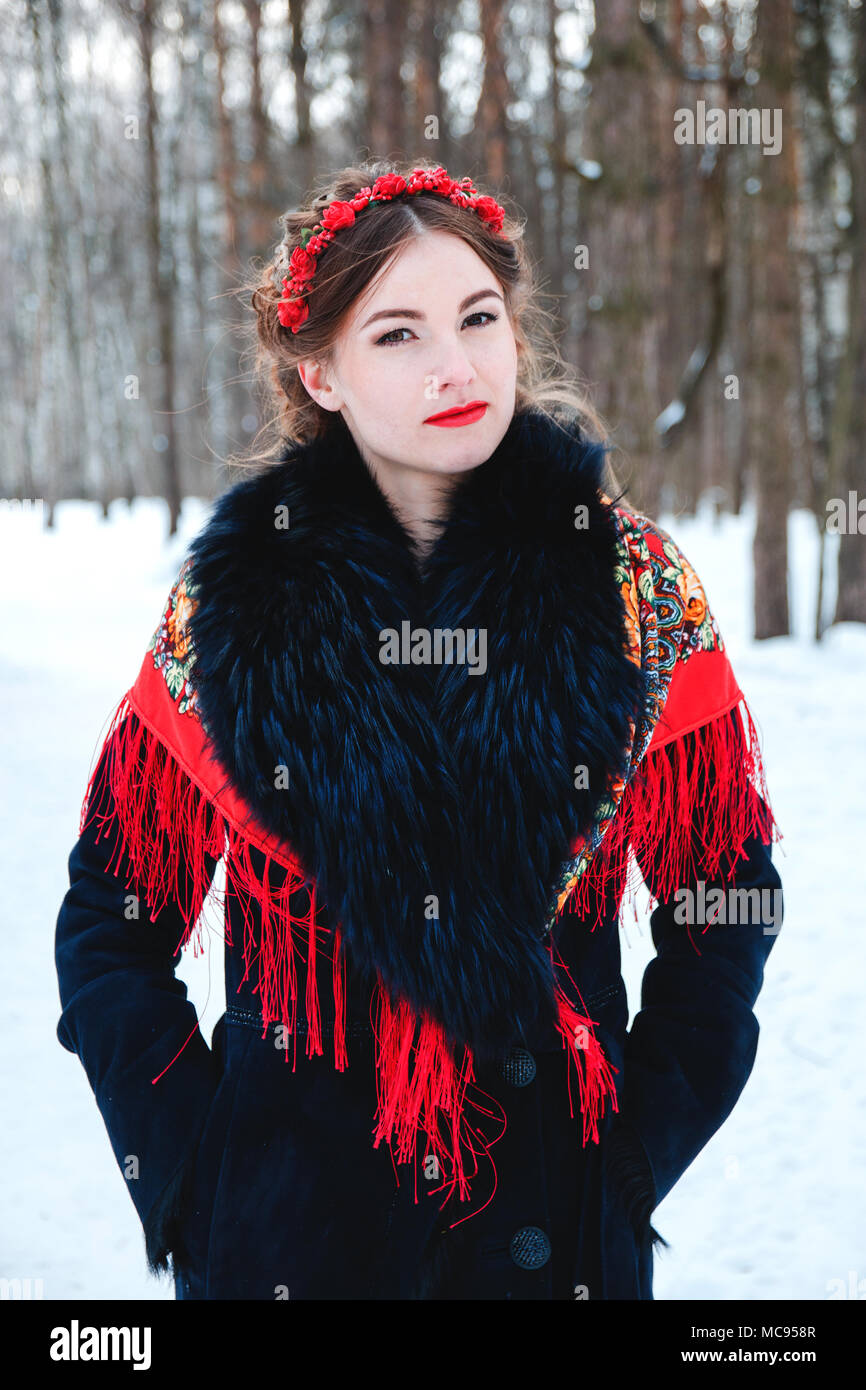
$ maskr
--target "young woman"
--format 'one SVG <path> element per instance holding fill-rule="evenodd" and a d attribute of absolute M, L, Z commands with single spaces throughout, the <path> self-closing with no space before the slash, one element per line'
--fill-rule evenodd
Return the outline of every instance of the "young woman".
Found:
<path fill-rule="evenodd" d="M 172 1270 L 181 1299 L 652 1299 L 653 1211 L 731 1111 L 752 1070 L 759 1031 L 753 1008 L 782 914 L 769 808 L 755 729 L 698 576 L 672 538 L 617 497 L 594 416 L 571 379 L 538 353 L 538 304 L 517 220 L 438 166 L 345 168 L 286 223 L 286 239 L 252 294 L 265 374 L 277 402 L 278 447 L 220 498 L 181 566 L 135 683 L 118 704 L 87 790 L 56 934 L 61 1044 L 82 1059 L 144 1230 L 150 1270 Z M 173 964 L 198 924 L 220 858 L 224 860 L 226 1010 L 207 1048 Z M 655 949 L 632 1028 L 620 969 L 619 910 L 635 863 L 651 891 Z"/>

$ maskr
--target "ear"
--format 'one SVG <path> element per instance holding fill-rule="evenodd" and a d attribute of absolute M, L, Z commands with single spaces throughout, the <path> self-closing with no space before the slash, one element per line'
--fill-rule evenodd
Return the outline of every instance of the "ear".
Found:
<path fill-rule="evenodd" d="M 344 403 L 342 395 L 333 384 L 329 367 L 315 359 L 305 359 L 297 363 L 298 374 L 306 390 L 313 400 L 323 408 L 333 412 L 338 411 Z"/>

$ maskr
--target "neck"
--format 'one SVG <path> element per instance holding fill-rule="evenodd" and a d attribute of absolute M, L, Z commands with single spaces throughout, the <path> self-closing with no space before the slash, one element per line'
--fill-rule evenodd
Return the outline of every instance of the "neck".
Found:
<path fill-rule="evenodd" d="M 410 540 L 417 563 L 421 566 L 429 555 L 448 517 L 451 502 L 463 474 L 443 474 L 391 464 L 383 460 L 371 461 L 364 456 L 366 464 L 372 476 Z"/>

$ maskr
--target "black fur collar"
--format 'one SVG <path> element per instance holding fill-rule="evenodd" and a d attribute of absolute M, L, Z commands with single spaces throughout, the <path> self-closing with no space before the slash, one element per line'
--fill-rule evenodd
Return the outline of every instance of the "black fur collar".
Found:
<path fill-rule="evenodd" d="M 624 607 L 614 575 L 615 520 L 599 497 L 605 452 L 568 426 L 535 410 L 518 413 L 491 458 L 462 477 L 422 579 L 408 538 L 340 420 L 335 439 L 284 451 L 279 466 L 244 480 L 223 494 L 191 550 L 197 605 L 191 621 L 199 712 L 218 757 L 264 825 L 292 846 L 342 933 L 353 966 L 427 1012 L 483 1060 L 547 1023 L 554 1016 L 552 969 L 542 934 L 551 887 L 575 837 L 587 825 L 609 769 L 624 774 L 630 725 L 643 699 L 642 677 L 624 653 Z M 472 664 L 382 664 L 380 632 L 418 629 L 486 629 L 486 673 L 472 674 Z M 574 787 L 576 765 L 589 767 L 588 788 Z M 587 507 L 585 528 L 574 526 L 579 506 Z M 288 768 L 288 788 L 279 785 L 278 766 Z"/>

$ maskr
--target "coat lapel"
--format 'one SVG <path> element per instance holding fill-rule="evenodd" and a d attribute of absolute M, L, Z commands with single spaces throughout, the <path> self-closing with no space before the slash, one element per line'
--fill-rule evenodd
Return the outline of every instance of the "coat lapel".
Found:
<path fill-rule="evenodd" d="M 491 458 L 461 478 L 423 576 L 416 569 L 411 544 L 340 419 L 334 439 L 285 450 L 279 464 L 226 491 L 190 551 L 197 604 L 190 622 L 198 710 L 217 757 L 265 826 L 287 844 L 316 884 L 356 969 L 437 1022 L 484 1061 L 555 1015 L 551 959 L 541 937 L 552 885 L 578 834 L 587 827 L 609 773 L 626 773 L 631 729 L 644 696 L 642 672 L 626 656 L 624 606 L 614 575 L 616 521 L 599 497 L 604 449 L 535 410 L 518 413 Z M 472 664 L 382 664 L 384 630 L 485 630 L 487 671 L 473 673 Z"/>

